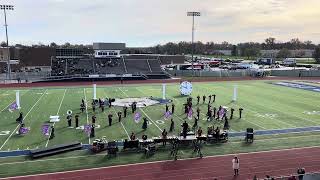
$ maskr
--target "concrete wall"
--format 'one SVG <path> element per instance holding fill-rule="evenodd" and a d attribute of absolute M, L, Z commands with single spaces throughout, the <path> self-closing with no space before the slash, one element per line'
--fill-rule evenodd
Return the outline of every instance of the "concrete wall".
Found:
<path fill-rule="evenodd" d="M 271 70 L 271 76 L 284 76 L 295 77 L 299 77 L 299 74 L 301 74 L 301 77 L 320 77 L 320 70 Z"/>

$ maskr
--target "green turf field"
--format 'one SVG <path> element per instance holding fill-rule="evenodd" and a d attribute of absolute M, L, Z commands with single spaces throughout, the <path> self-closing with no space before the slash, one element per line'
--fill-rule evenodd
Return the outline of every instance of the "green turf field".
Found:
<path fill-rule="evenodd" d="M 1 112 L 0 131 L 10 131 L 9 134 L 0 135 L 0 146 L 2 151 L 21 149 L 28 149 L 41 148 L 69 142 L 78 141 L 87 144 L 93 141 L 81 130 L 71 129 L 67 128 L 66 114 L 67 110 L 73 110 L 73 115 L 80 114 L 80 125 L 91 123 L 92 109 L 88 105 L 88 111 L 84 113 L 80 113 L 79 106 L 81 99 L 86 99 L 89 105 L 93 96 L 93 91 L 92 87 L 61 87 L 57 88 L 21 89 L 21 110 L 24 114 L 26 127 L 32 128 L 28 134 L 20 136 L 15 133 L 19 125 L 14 121 L 18 116 L 19 111 L 9 112 L 7 106 L 15 100 L 15 93 L 14 89 L 0 89 L 0 108 Z M 319 93 L 286 87 L 272 85 L 262 81 L 243 81 L 239 82 L 223 82 L 201 83 L 193 83 L 193 88 L 192 97 L 213 94 L 217 95 L 216 102 L 212 105 L 217 107 L 221 105 L 237 109 L 240 107 L 244 108 L 243 118 L 238 120 L 238 111 L 235 112 L 235 118 L 230 121 L 231 131 L 245 131 L 246 127 L 251 127 L 256 130 L 273 129 L 279 129 L 301 127 L 316 126 L 320 125 L 320 114 L 307 114 L 306 112 L 319 111 Z M 104 113 L 97 109 L 96 114 L 97 118 L 97 122 L 101 127 L 96 129 L 96 138 L 106 136 L 108 140 L 118 140 L 128 138 L 128 134 L 134 131 L 139 139 L 144 132 L 148 137 L 159 136 L 164 128 L 169 129 L 170 124 L 170 120 L 164 120 L 163 115 L 165 109 L 164 105 L 157 105 L 137 109 L 141 114 L 149 119 L 151 123 L 145 132 L 142 131 L 142 121 L 135 123 L 129 109 L 129 114 L 127 118 L 123 119 L 121 123 L 118 122 L 116 112 L 123 110 L 119 107 L 106 108 Z M 151 84 L 147 85 L 130 85 L 97 87 L 97 97 L 112 97 L 116 98 L 137 97 L 162 97 L 161 84 Z M 176 111 L 173 117 L 175 124 L 175 136 L 181 129 L 180 124 L 185 120 L 182 104 L 186 101 L 186 97 L 180 96 L 178 84 L 167 84 L 167 98 L 172 99 L 176 106 Z M 55 124 L 55 138 L 50 140 L 41 133 L 41 126 L 48 121 L 50 115 L 60 115 L 61 121 Z M 205 114 L 207 110 L 207 104 L 200 104 L 201 112 L 199 126 L 205 129 L 208 125 L 213 124 L 223 126 L 223 123 L 211 122 L 205 121 Z M 238 86 L 238 99 L 236 103 L 232 103 L 233 87 L 236 83 Z M 112 127 L 107 126 L 107 116 L 110 112 L 114 115 Z M 162 120 L 165 124 L 157 123 L 157 120 Z M 194 120 L 187 120 L 191 126 Z"/>

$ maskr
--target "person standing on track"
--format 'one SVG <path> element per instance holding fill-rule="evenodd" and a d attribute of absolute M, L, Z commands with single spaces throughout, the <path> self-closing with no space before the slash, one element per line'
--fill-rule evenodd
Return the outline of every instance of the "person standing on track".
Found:
<path fill-rule="evenodd" d="M 234 176 L 238 176 L 239 174 L 239 159 L 236 155 L 232 161 L 232 167 L 234 171 Z"/>

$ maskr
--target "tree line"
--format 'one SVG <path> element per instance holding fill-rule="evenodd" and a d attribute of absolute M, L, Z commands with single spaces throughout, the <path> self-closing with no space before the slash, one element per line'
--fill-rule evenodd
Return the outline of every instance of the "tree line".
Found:
<path fill-rule="evenodd" d="M 193 52 L 194 54 L 211 55 L 220 55 L 219 50 L 231 50 L 231 56 L 239 56 L 246 57 L 249 59 L 252 57 L 256 57 L 260 55 L 260 50 L 280 50 L 278 54 L 278 58 L 284 58 L 289 57 L 290 51 L 288 50 L 311 49 L 315 50 L 314 54 L 314 58 L 320 63 L 320 44 L 316 45 L 311 41 L 302 41 L 297 38 L 292 39 L 287 42 L 281 42 L 270 36 L 261 43 L 255 42 L 248 42 L 236 44 L 232 44 L 225 41 L 221 43 L 208 42 L 204 43 L 199 41 L 195 42 L 192 46 L 191 42 L 182 41 L 177 43 L 171 42 L 161 45 L 159 44 L 155 46 L 150 47 L 136 48 L 127 48 L 123 53 L 136 54 L 166 54 L 170 55 L 183 54 L 190 54 Z M 40 43 L 30 46 L 33 47 L 43 47 L 62 48 L 66 48 L 93 49 L 92 45 L 72 44 L 67 42 L 63 44 L 59 45 L 53 42 L 47 45 Z M 6 47 L 6 42 L 1 42 L 0 45 L 2 47 Z M 20 44 L 16 44 L 15 47 L 27 47 Z"/>

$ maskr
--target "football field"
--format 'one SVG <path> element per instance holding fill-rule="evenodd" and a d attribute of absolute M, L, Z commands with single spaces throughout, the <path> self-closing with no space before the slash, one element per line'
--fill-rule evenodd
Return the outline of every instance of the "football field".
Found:
<path fill-rule="evenodd" d="M 142 126 L 142 120 L 135 122 L 130 107 L 128 110 L 128 116 L 118 123 L 117 112 L 122 111 L 122 107 L 106 107 L 103 113 L 98 107 L 94 114 L 91 107 L 93 95 L 93 90 L 92 86 L 80 87 L 32 88 L 20 89 L 21 101 L 21 109 L 16 111 L 10 112 L 7 107 L 15 100 L 15 89 L 0 89 L 0 113 L 1 117 L 0 124 L 0 151 L 42 148 L 70 142 L 79 141 L 85 144 L 90 144 L 93 140 L 82 129 L 68 128 L 66 117 L 68 109 L 72 111 L 73 117 L 72 126 L 74 126 L 74 115 L 79 114 L 80 118 L 79 126 L 90 124 L 92 115 L 96 114 L 98 127 L 96 129 L 95 138 L 99 138 L 104 136 L 109 140 L 116 140 L 127 139 L 133 131 L 139 139 L 144 133 L 150 138 L 156 136 L 160 136 L 162 130 L 170 128 L 170 121 L 164 118 L 165 105 L 155 105 L 136 109 L 141 115 L 149 120 L 149 124 L 147 130 L 143 131 Z M 236 82 L 225 82 L 193 83 L 193 89 L 192 94 L 195 113 L 197 107 L 196 102 L 196 97 L 200 95 L 201 99 L 199 107 L 201 109 L 200 120 L 197 125 L 203 128 L 205 135 L 207 127 L 211 125 L 223 127 L 223 123 L 215 121 L 207 122 L 206 118 L 208 95 L 216 94 L 216 100 L 212 105 L 213 107 L 226 106 L 228 109 L 235 108 L 234 119 L 229 120 L 231 132 L 240 132 L 245 131 L 249 126 L 255 130 L 268 130 L 320 126 L 320 106 L 319 102 L 320 98 L 319 93 L 295 88 L 273 85 L 266 81 L 238 81 Z M 113 98 L 117 99 L 122 98 L 149 97 L 162 98 L 162 84 L 140 84 L 136 85 L 97 86 L 97 98 Z M 180 95 L 179 84 L 166 84 L 166 98 L 171 99 L 176 106 L 175 111 L 172 117 L 175 123 L 175 130 L 170 134 L 177 135 L 181 130 L 180 124 L 185 120 L 192 126 L 195 119 L 188 120 L 184 112 L 184 107 L 187 97 Z M 60 122 L 54 123 L 55 131 L 55 137 L 51 139 L 41 133 L 41 126 L 48 123 L 49 117 L 53 115 L 60 115 Z M 18 135 L 16 132 L 20 126 L 15 121 L 19 114 L 19 111 L 23 112 L 25 126 L 30 127 L 30 131 L 24 135 Z M 81 99 L 84 99 L 88 103 L 87 110 L 81 113 L 80 108 Z M 234 84 L 237 85 L 238 97 L 236 102 L 232 102 Z M 108 126 L 108 121 L 107 117 L 109 113 L 113 114 L 113 119 L 112 126 Z M 243 114 L 241 119 L 239 119 L 239 107 L 244 109 Z M 207 95 L 206 103 L 202 104 L 202 96 Z"/>

